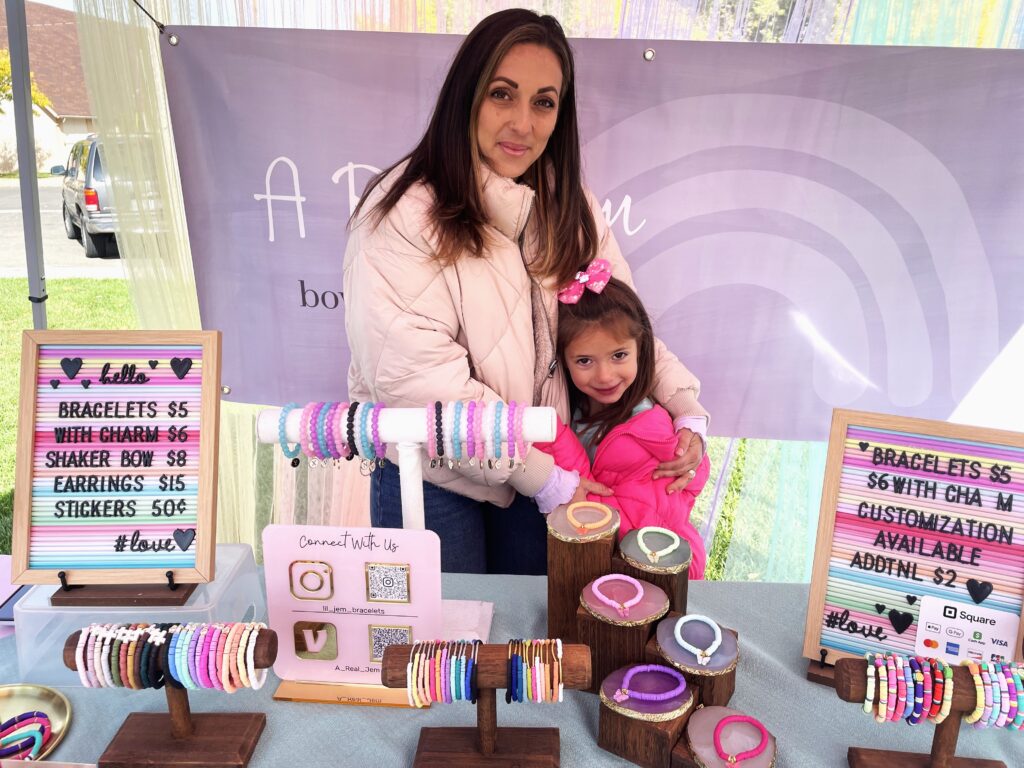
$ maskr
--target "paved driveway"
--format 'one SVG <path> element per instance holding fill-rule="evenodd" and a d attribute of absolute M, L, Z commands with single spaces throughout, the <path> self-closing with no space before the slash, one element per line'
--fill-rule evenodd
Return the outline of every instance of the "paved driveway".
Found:
<path fill-rule="evenodd" d="M 62 222 L 60 178 L 47 178 L 39 180 L 40 217 L 43 236 L 44 275 L 48 278 L 67 277 L 120 278 L 124 276 L 121 259 L 87 259 L 79 242 L 67 239 Z M 25 277 L 27 273 L 19 183 L 18 179 L 0 179 L 0 278 Z"/>

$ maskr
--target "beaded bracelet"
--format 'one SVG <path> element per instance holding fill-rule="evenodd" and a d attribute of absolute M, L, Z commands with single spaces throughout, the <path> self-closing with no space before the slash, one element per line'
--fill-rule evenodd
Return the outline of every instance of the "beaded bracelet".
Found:
<path fill-rule="evenodd" d="M 1020 674 L 1021 670 L 1017 663 L 1013 662 L 1010 666 L 1011 673 L 1017 693 L 1017 708 L 1012 727 L 1016 730 L 1020 731 L 1024 726 L 1024 682 Z"/>
<path fill-rule="evenodd" d="M 326 460 L 330 455 L 327 443 L 326 428 L 326 420 L 333 403 L 329 402 L 325 402 L 320 404 L 316 413 L 315 432 L 315 438 L 314 443 L 318 453 L 318 458 Z"/>
<path fill-rule="evenodd" d="M 515 465 L 515 416 L 517 405 L 515 401 L 510 401 L 507 408 L 506 425 L 505 424 L 507 442 L 506 445 L 506 451 L 508 458 L 508 465 L 509 469 L 513 469 Z"/>
<path fill-rule="evenodd" d="M 717 755 L 730 766 L 737 765 L 744 761 L 758 756 L 763 753 L 769 744 L 770 739 L 767 729 L 755 718 L 744 715 L 728 715 L 718 722 L 713 733 L 713 742 Z M 757 746 L 743 752 L 732 754 L 726 752 L 720 740 L 725 727 L 734 723 L 741 724 L 748 724 L 754 726 L 761 735 Z"/>
<path fill-rule="evenodd" d="M 904 675 L 904 670 L 905 664 L 902 656 L 896 655 L 894 661 L 894 665 L 895 669 L 891 671 L 895 674 L 897 683 L 897 691 L 895 699 L 895 708 L 890 719 L 895 722 L 902 719 L 906 708 L 907 698 L 907 684 Z"/>
<path fill-rule="evenodd" d="M 444 408 L 443 421 L 443 427 L 444 449 L 448 459 L 447 463 L 450 470 L 455 467 L 455 461 L 456 457 L 454 443 L 454 425 L 455 401 L 449 401 Z"/>
<path fill-rule="evenodd" d="M 613 695 L 614 700 L 621 703 L 631 698 L 640 701 L 662 702 L 684 694 L 686 687 L 686 681 L 683 675 L 673 668 L 657 664 L 637 665 L 629 669 L 623 679 L 621 687 Z M 648 693 L 630 690 L 629 685 L 636 674 L 654 672 L 670 676 L 677 682 L 676 687 L 660 693 Z M 736 760 L 729 760 L 730 764 Z"/>
<path fill-rule="evenodd" d="M 720 626 L 708 617 L 697 614 L 689 614 L 679 618 L 674 625 L 673 634 L 678 645 L 696 657 L 698 665 L 707 666 L 714 654 L 720 646 L 722 641 L 722 635 Z M 691 622 L 698 622 L 703 623 L 713 631 L 713 638 L 711 644 L 706 649 L 700 649 L 685 641 L 682 632 L 684 626 Z M 880 699 L 880 707 L 884 707 L 884 694 Z"/>
<path fill-rule="evenodd" d="M 981 663 L 980 668 L 980 673 L 982 681 L 984 694 L 984 708 L 981 717 L 973 726 L 979 729 L 988 727 L 988 721 L 991 715 L 993 699 L 990 676 L 987 663 Z"/>
<path fill-rule="evenodd" d="M 872 714 L 875 686 L 874 661 L 874 654 L 868 652 L 864 654 L 867 663 L 866 670 L 866 692 L 864 701 L 862 707 L 862 711 L 866 714 Z"/>
<path fill-rule="evenodd" d="M 923 676 L 923 692 L 922 713 L 919 719 L 921 721 L 926 720 L 931 707 L 932 695 L 932 681 L 931 666 L 929 662 L 921 657 L 917 657 L 918 662 Z"/>
<path fill-rule="evenodd" d="M 483 468 L 486 455 L 485 449 L 486 445 L 483 428 L 484 416 L 487 403 L 484 401 L 480 401 L 475 410 L 473 428 L 474 437 L 476 448 L 476 455 L 478 464 L 482 470 Z"/>
<path fill-rule="evenodd" d="M 461 467 L 462 452 L 462 443 L 460 439 L 461 433 L 461 425 L 463 405 L 462 400 L 454 401 L 453 412 L 452 437 L 453 454 L 456 466 Z"/>
<path fill-rule="evenodd" d="M 652 564 L 657 564 L 660 558 L 673 552 L 681 546 L 681 538 L 675 532 L 665 528 L 654 526 L 644 526 L 637 531 L 636 538 L 637 544 L 639 548 L 647 557 Z M 659 550 L 651 550 L 649 546 L 645 543 L 645 537 L 651 534 L 657 534 L 669 537 L 670 542 L 667 546 Z"/>
<path fill-rule="evenodd" d="M 625 574 L 607 574 L 594 581 L 591 586 L 592 592 L 599 602 L 615 609 L 621 618 L 627 618 L 632 607 L 640 603 L 644 595 L 644 588 L 641 582 Z M 601 586 L 612 581 L 622 581 L 633 587 L 636 591 L 636 595 L 624 602 L 616 601 L 605 595 L 600 590 Z"/>
<path fill-rule="evenodd" d="M 886 700 L 886 720 L 892 720 L 896 712 L 896 693 L 899 689 L 896 678 L 896 655 L 890 655 L 886 657 L 886 667 L 891 683 L 889 687 L 889 696 Z"/>
<path fill-rule="evenodd" d="M 347 402 L 340 403 L 333 416 L 334 424 L 333 434 L 337 449 L 338 458 L 349 459 L 349 451 L 346 439 L 346 428 L 347 416 L 350 405 L 351 404 Z"/>
<path fill-rule="evenodd" d="M 441 401 L 435 401 L 434 406 L 434 434 L 436 445 L 436 454 L 439 459 L 444 458 L 443 421 L 443 407 Z"/>
<path fill-rule="evenodd" d="M 945 685 L 945 681 L 943 673 L 943 663 L 938 659 L 927 660 L 931 667 L 933 679 L 933 694 L 930 708 L 925 711 L 925 716 L 933 720 L 936 718 L 940 711 Z"/>
<path fill-rule="evenodd" d="M 923 704 L 924 676 L 920 664 L 915 657 L 909 657 L 908 661 L 913 671 L 914 685 L 914 705 L 913 710 L 905 721 L 912 725 L 920 723 L 923 709 Z"/>
<path fill-rule="evenodd" d="M 283 455 L 290 460 L 293 467 L 297 467 L 300 462 L 299 457 L 301 450 L 301 441 L 296 443 L 293 447 L 289 447 L 286 437 L 286 429 L 288 416 L 291 412 L 299 407 L 297 403 L 289 402 L 282 408 L 279 416 L 278 427 L 279 442 Z"/>
<path fill-rule="evenodd" d="M 885 723 L 886 705 L 888 697 L 888 678 L 886 661 L 885 657 L 876 658 L 876 667 L 879 678 L 879 692 L 877 710 L 875 717 L 876 722 L 881 723 Z"/>
<path fill-rule="evenodd" d="M 519 462 L 525 472 L 525 464 L 526 446 L 523 434 L 523 421 L 525 408 L 525 404 L 520 404 L 516 411 L 515 425 L 514 426 L 516 441 L 516 450 Z"/>
<path fill-rule="evenodd" d="M 504 401 L 498 400 L 494 404 L 493 439 L 493 447 L 494 451 L 493 456 L 496 466 L 500 466 L 500 460 L 502 457 L 502 425 L 503 421 L 502 416 L 505 405 Z"/>
<path fill-rule="evenodd" d="M 355 435 L 355 416 L 359 406 L 359 402 L 354 400 L 349 405 L 346 416 L 346 439 L 347 451 L 346 460 L 352 461 L 358 454 Z"/>
<path fill-rule="evenodd" d="M 952 666 L 944 661 L 940 661 L 942 666 L 943 684 L 943 693 L 941 705 L 938 716 L 934 719 L 936 724 L 943 722 L 950 715 L 954 689 L 954 675 Z"/>
<path fill-rule="evenodd" d="M 475 437 L 475 414 L 477 407 L 477 402 L 474 400 L 470 400 L 467 405 L 466 410 L 466 451 L 468 458 L 469 466 L 475 466 L 476 456 L 476 447 L 477 443 Z"/>
<path fill-rule="evenodd" d="M 1009 689 L 1003 669 L 1003 664 L 999 662 L 995 663 L 996 671 L 996 679 L 998 683 L 1000 702 L 999 712 L 994 725 L 999 728 L 1005 727 L 1009 710 Z"/>
<path fill-rule="evenodd" d="M 1001 696 L 996 674 L 997 666 L 994 662 L 988 664 L 988 670 L 989 676 L 988 685 L 991 692 L 992 706 L 990 713 L 989 711 L 985 727 L 989 728 L 994 727 L 999 715 L 1001 704 Z M 984 665 L 983 667 L 983 681 L 985 680 Z"/>

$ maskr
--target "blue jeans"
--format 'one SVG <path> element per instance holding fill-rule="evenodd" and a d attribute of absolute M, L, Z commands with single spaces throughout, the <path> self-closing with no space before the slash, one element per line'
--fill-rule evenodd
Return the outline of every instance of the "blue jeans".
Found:
<path fill-rule="evenodd" d="M 504 508 L 457 494 L 424 481 L 423 490 L 426 528 L 437 533 L 441 541 L 441 565 L 444 572 L 517 574 L 542 575 L 546 573 L 546 552 L 547 530 L 545 520 L 531 498 L 516 494 L 510 507 Z M 371 522 L 374 527 L 402 528 L 400 481 L 398 467 L 389 462 L 371 475 Z"/>

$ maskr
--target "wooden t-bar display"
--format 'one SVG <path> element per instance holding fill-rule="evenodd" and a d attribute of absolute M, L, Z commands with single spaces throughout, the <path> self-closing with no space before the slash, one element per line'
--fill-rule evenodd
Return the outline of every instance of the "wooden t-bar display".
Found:
<path fill-rule="evenodd" d="M 954 757 L 961 723 L 966 713 L 974 711 L 977 701 L 974 680 L 967 667 L 957 666 L 953 668 L 954 689 L 949 717 L 936 726 L 930 755 L 850 747 L 848 751 L 848 761 L 851 768 L 880 768 L 898 765 L 902 768 L 1007 768 L 1002 761 Z M 863 703 L 867 692 L 867 663 L 865 659 L 845 658 L 837 661 L 835 668 L 835 688 L 839 697 L 845 701 Z M 880 687 L 876 684 L 874 702 L 876 712 Z"/>
<path fill-rule="evenodd" d="M 476 728 L 422 728 L 413 768 L 463 768 L 467 766 L 499 766 L 506 768 L 521 766 L 558 768 L 560 760 L 559 732 L 557 728 L 497 728 L 496 689 L 509 686 L 509 645 L 486 644 L 479 646 L 476 659 L 476 683 L 478 690 Z M 565 689 L 587 689 L 591 681 L 591 654 L 588 645 L 564 644 L 561 664 L 561 680 Z M 385 649 L 381 673 L 383 686 L 394 688 L 406 688 L 408 666 L 413 645 L 392 645 Z"/>
<path fill-rule="evenodd" d="M 243 768 L 248 765 L 267 720 L 265 713 L 212 713 L 192 714 L 186 689 L 164 684 L 169 713 L 130 713 L 98 762 L 99 768 L 152 768 L 156 766 L 220 768 Z M 266 628 L 260 628 L 253 651 L 253 662 L 256 669 L 269 669 L 277 657 L 278 641 L 276 633 Z M 77 631 L 68 637 L 63 650 L 63 660 L 68 669 L 77 670 L 76 651 L 81 631 Z"/>

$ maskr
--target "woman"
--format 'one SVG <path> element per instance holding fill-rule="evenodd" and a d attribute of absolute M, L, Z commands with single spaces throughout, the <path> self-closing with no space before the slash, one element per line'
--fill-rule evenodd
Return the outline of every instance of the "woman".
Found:
<path fill-rule="evenodd" d="M 573 57 L 562 29 L 554 18 L 515 8 L 487 16 L 465 39 L 452 63 L 425 134 L 413 152 L 372 180 L 353 216 L 344 267 L 347 333 L 351 350 L 350 398 L 382 402 L 391 407 L 421 407 L 438 400 L 501 400 L 555 407 L 563 422 L 569 419 L 566 383 L 556 357 L 557 291 L 596 257 L 609 260 L 614 275 L 632 285 L 630 273 L 594 197 L 582 187 Z M 524 469 L 423 466 L 426 526 L 441 536 L 444 571 L 544 574 L 546 567 L 546 527 L 541 513 L 590 494 L 608 495 L 608 488 L 555 467 L 550 455 L 530 450 Z M 658 341 L 655 396 L 676 421 L 679 437 L 676 460 L 660 465 L 654 477 L 676 477 L 668 491 L 686 487 L 701 459 L 707 414 L 697 401 L 699 381 Z M 398 468 L 390 463 L 372 476 L 371 519 L 374 526 L 401 527 Z"/>

